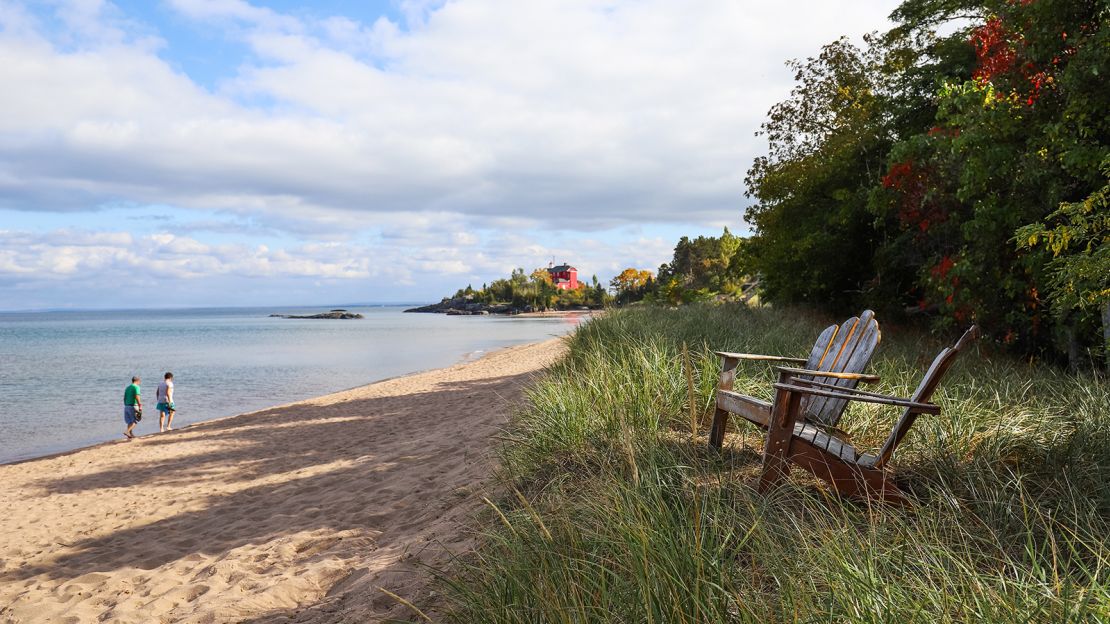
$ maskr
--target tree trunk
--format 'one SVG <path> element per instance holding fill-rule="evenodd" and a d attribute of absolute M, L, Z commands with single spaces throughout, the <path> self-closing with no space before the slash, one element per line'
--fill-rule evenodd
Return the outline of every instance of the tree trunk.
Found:
<path fill-rule="evenodd" d="M 1109 373 L 1110 371 L 1110 299 L 1103 304 L 1102 314 L 1102 318 L 1104 342 L 1104 352 L 1106 363 L 1106 368 Z"/>
<path fill-rule="evenodd" d="M 1081 349 L 1078 337 L 1079 333 L 1076 326 L 1077 320 L 1073 320 L 1066 330 L 1067 336 L 1067 343 L 1066 347 L 1067 351 L 1069 370 L 1073 373 L 1079 370 L 1081 361 L 1080 356 Z"/>

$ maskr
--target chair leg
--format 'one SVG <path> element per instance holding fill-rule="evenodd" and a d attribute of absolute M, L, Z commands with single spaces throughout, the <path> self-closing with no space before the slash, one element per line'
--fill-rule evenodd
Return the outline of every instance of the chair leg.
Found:
<path fill-rule="evenodd" d="M 840 496 L 859 499 L 874 498 L 897 504 L 908 505 L 909 501 L 892 480 L 886 471 L 866 468 L 846 463 L 818 448 L 812 446 L 803 441 L 797 441 L 789 457 L 791 461 L 829 483 Z"/>
<path fill-rule="evenodd" d="M 709 446 L 710 450 L 722 448 L 729 414 L 726 410 L 720 408 L 718 404 L 709 438 Z M 735 370 L 739 363 L 739 359 L 725 356 L 722 361 L 722 367 L 718 382 L 718 390 L 732 390 L 735 379 Z"/>
<path fill-rule="evenodd" d="M 863 499 L 878 499 L 885 502 L 903 505 L 910 505 L 909 501 L 904 494 L 892 481 L 889 474 L 883 471 L 860 468 L 853 468 L 845 466 L 851 473 L 850 478 L 827 479 L 833 486 L 839 495 L 850 498 Z M 814 472 L 821 477 L 825 476 Z"/>
<path fill-rule="evenodd" d="M 773 488 L 789 475 L 789 462 L 779 454 L 765 454 L 763 460 L 762 470 L 758 486 L 758 489 L 761 493 L 765 493 Z"/>
<path fill-rule="evenodd" d="M 759 486 L 760 492 L 766 492 L 788 475 L 790 450 L 793 435 L 794 423 L 799 414 L 801 395 L 780 389 L 776 396 L 764 447 L 763 463 Z"/>
<path fill-rule="evenodd" d="M 714 418 L 709 438 L 709 445 L 710 449 L 721 450 L 727 426 L 729 414 L 725 409 L 716 408 Z"/>
<path fill-rule="evenodd" d="M 867 487 L 866 496 L 874 496 L 886 502 L 901 505 L 910 506 L 910 501 L 891 479 L 891 475 L 885 471 L 864 470 L 863 475 Z"/>

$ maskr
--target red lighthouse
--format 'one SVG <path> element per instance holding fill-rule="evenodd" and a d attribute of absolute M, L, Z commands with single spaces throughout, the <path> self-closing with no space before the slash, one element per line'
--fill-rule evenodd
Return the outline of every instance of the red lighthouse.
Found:
<path fill-rule="evenodd" d="M 562 265 L 550 267 L 547 270 L 551 277 L 553 285 L 557 288 L 565 290 L 572 289 L 577 289 L 579 285 L 577 277 L 577 269 L 564 263 Z"/>

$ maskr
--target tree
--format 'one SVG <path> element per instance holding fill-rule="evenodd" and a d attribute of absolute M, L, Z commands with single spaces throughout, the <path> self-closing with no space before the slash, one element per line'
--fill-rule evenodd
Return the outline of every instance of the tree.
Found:
<path fill-rule="evenodd" d="M 756 200 L 746 213 L 756 232 L 742 252 L 744 266 L 761 274 L 765 299 L 783 302 L 805 301 L 825 307 L 868 306 L 922 311 L 942 326 L 977 321 L 1009 347 L 1030 354 L 1070 353 L 1107 340 L 1095 337 L 1100 305 L 1089 298 L 1102 289 L 1087 276 L 1100 275 L 1103 241 L 1096 232 L 1107 175 L 1100 167 L 1110 155 L 1110 93 L 1104 73 L 1110 65 L 1109 8 L 1102 0 L 905 0 L 891 16 L 897 26 L 858 49 L 843 39 L 824 47 L 818 57 L 792 63 L 798 83 L 788 99 L 772 108 L 761 132 L 768 138 L 768 154 L 757 159 L 748 173 L 749 195 Z M 1088 242 L 1054 252 L 1048 239 L 1079 235 L 1062 227 L 1083 229 Z"/>
<path fill-rule="evenodd" d="M 702 291 L 713 294 L 722 293 L 733 294 L 737 292 L 744 281 L 744 274 L 739 268 L 743 265 L 737 261 L 743 243 L 742 239 L 732 234 L 726 226 L 720 237 L 712 237 L 700 236 L 692 241 L 687 237 L 681 238 L 675 248 L 672 261 L 659 267 L 658 283 L 668 285 L 673 281 L 674 285 L 667 288 L 693 291 Z M 690 297 L 679 297 L 685 299 Z"/>
<path fill-rule="evenodd" d="M 553 283 L 550 272 L 542 268 L 537 268 L 531 273 L 530 278 L 534 284 L 547 284 L 549 285 Z"/>
<path fill-rule="evenodd" d="M 1016 237 L 1019 248 L 1033 249 L 1039 246 L 1050 250 L 1053 258 L 1048 262 L 1050 298 L 1057 316 L 1070 317 L 1075 311 L 1098 310 L 1101 314 L 1104 356 L 1107 368 L 1110 369 L 1110 182 L 1081 202 L 1064 203 L 1043 222 L 1028 225 L 1018 230 Z M 1073 330 L 1069 344 L 1069 356 L 1074 367 L 1078 359 L 1076 334 Z M 1110 158 L 1103 163 L 1103 168 L 1110 180 Z"/>
<path fill-rule="evenodd" d="M 647 270 L 640 270 L 633 268 L 627 268 L 611 280 L 610 285 L 617 293 L 625 292 L 637 289 L 642 288 L 652 276 L 652 272 Z"/>
<path fill-rule="evenodd" d="M 872 218 L 864 209 L 870 187 L 878 182 L 890 140 L 879 82 L 876 53 L 861 50 L 843 38 L 824 47 L 816 58 L 787 63 L 795 72 L 796 85 L 788 99 L 772 107 L 758 134 L 767 137 L 769 152 L 755 160 L 747 175 L 748 195 L 756 201 L 746 210 L 746 219 L 756 229 L 744 252 L 746 266 L 761 275 L 762 287 L 770 299 L 786 302 L 808 302 L 835 309 L 852 305 L 876 275 L 869 252 L 877 242 Z"/>
<path fill-rule="evenodd" d="M 937 76 L 936 111 L 931 128 L 907 136 L 892 148 L 884 212 L 881 192 L 873 196 L 876 213 L 889 219 L 897 213 L 904 227 L 896 242 L 902 254 L 922 267 L 915 282 L 921 305 L 939 312 L 938 321 L 963 323 L 972 317 L 997 333 L 1003 341 L 1024 352 L 1067 352 L 1074 362 L 1080 343 L 1092 344 L 1093 338 L 1082 338 L 1083 327 L 1093 324 L 1093 313 L 1069 304 L 1070 313 L 1046 315 L 1047 303 L 1060 300 L 1056 291 L 1069 283 L 1059 278 L 1061 262 L 1034 244 L 1013 246 L 1014 237 L 1028 240 L 1033 232 L 1052 232 L 1061 205 L 1076 206 L 1106 183 L 1098 165 L 1107 157 L 1110 125 L 1104 112 L 1110 105 L 1110 94 L 1098 72 L 1109 65 L 1105 4 L 1056 0 L 1028 2 L 963 2 L 964 12 L 978 16 L 971 26 L 950 36 L 949 55 L 959 42 L 971 57 L 966 72 Z M 903 33 L 929 31 L 936 23 L 937 3 L 915 0 L 903 4 L 918 22 L 905 24 Z"/>
<path fill-rule="evenodd" d="M 653 275 L 651 271 L 632 268 L 626 268 L 609 282 L 615 294 L 617 302 L 623 304 L 641 300 L 647 294 L 649 286 L 652 282 Z"/>
<path fill-rule="evenodd" d="M 601 283 L 597 281 L 595 276 L 594 284 L 592 288 L 592 295 L 591 302 L 596 306 L 601 307 L 606 305 L 609 300 L 609 296 L 604 287 Z"/>

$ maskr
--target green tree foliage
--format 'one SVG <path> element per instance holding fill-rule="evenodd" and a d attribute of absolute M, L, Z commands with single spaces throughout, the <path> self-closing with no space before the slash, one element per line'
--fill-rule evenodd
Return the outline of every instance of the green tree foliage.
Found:
<path fill-rule="evenodd" d="M 907 0 L 891 15 L 897 26 L 884 35 L 870 37 L 862 51 L 841 40 L 826 46 L 820 56 L 795 65 L 798 85 L 789 99 L 773 108 L 764 127 L 770 153 L 756 161 L 747 177 L 754 203 L 747 215 L 757 232 L 748 248 L 749 264 L 762 274 L 768 299 L 783 301 L 809 301 L 832 307 L 867 305 L 929 312 L 941 323 L 978 322 L 1004 342 L 1027 353 L 1079 353 L 1074 347 L 1099 347 L 1099 305 L 1077 303 L 1100 290 L 1095 279 L 1107 240 L 1087 231 L 1083 244 L 1056 250 L 1053 242 L 1076 233 L 1060 227 L 1097 227 L 1107 206 L 1099 193 L 1108 181 L 1102 165 L 1110 155 L 1110 89 L 1105 74 L 1110 68 L 1110 42 L 1105 29 L 1110 12 L 1106 0 Z M 1049 314 L 1050 306 L 1069 312 Z"/>
<path fill-rule="evenodd" d="M 1064 203 L 1042 223 L 1036 223 L 1022 227 L 1017 233 L 1018 247 L 1025 248 L 1045 247 L 1052 253 L 1052 259 L 1048 264 L 1050 294 L 1055 313 L 1059 316 L 1070 317 L 1077 311 L 1098 310 L 1102 316 L 1105 358 L 1110 369 L 1110 183 L 1080 202 Z M 1110 158 L 1102 164 L 1104 170 L 1110 178 Z"/>
<path fill-rule="evenodd" d="M 693 240 L 683 236 L 677 244 L 671 261 L 660 266 L 653 294 L 663 300 L 673 304 L 703 300 L 720 293 L 731 295 L 737 293 L 745 281 L 744 265 L 740 253 L 744 240 L 732 234 L 726 226 L 720 237 L 700 236 Z"/>
<path fill-rule="evenodd" d="M 817 57 L 789 63 L 798 83 L 787 100 L 774 106 L 759 133 L 768 139 L 768 154 L 757 159 L 747 174 L 748 193 L 755 201 L 745 216 L 757 231 L 746 251 L 747 265 L 760 273 L 765 291 L 771 299 L 787 302 L 812 302 L 837 308 L 850 304 L 875 273 L 870 252 L 875 243 L 875 232 L 871 225 L 872 219 L 863 209 L 869 188 L 879 180 L 890 138 L 885 126 L 883 98 L 880 93 L 873 55 L 842 39 L 825 46 Z"/>
<path fill-rule="evenodd" d="M 475 290 L 469 285 L 455 293 L 454 298 L 468 299 L 477 303 L 496 305 L 508 305 L 520 309 L 529 308 L 537 310 L 564 309 L 586 306 L 597 308 L 602 307 L 609 303 L 610 298 L 604 287 L 600 284 L 595 275 L 590 286 L 583 282 L 577 289 L 559 289 L 554 286 L 550 273 L 545 268 L 538 268 L 529 273 L 522 268 L 513 269 L 508 279 L 499 279 L 487 284 L 483 284 L 481 290 Z"/>

